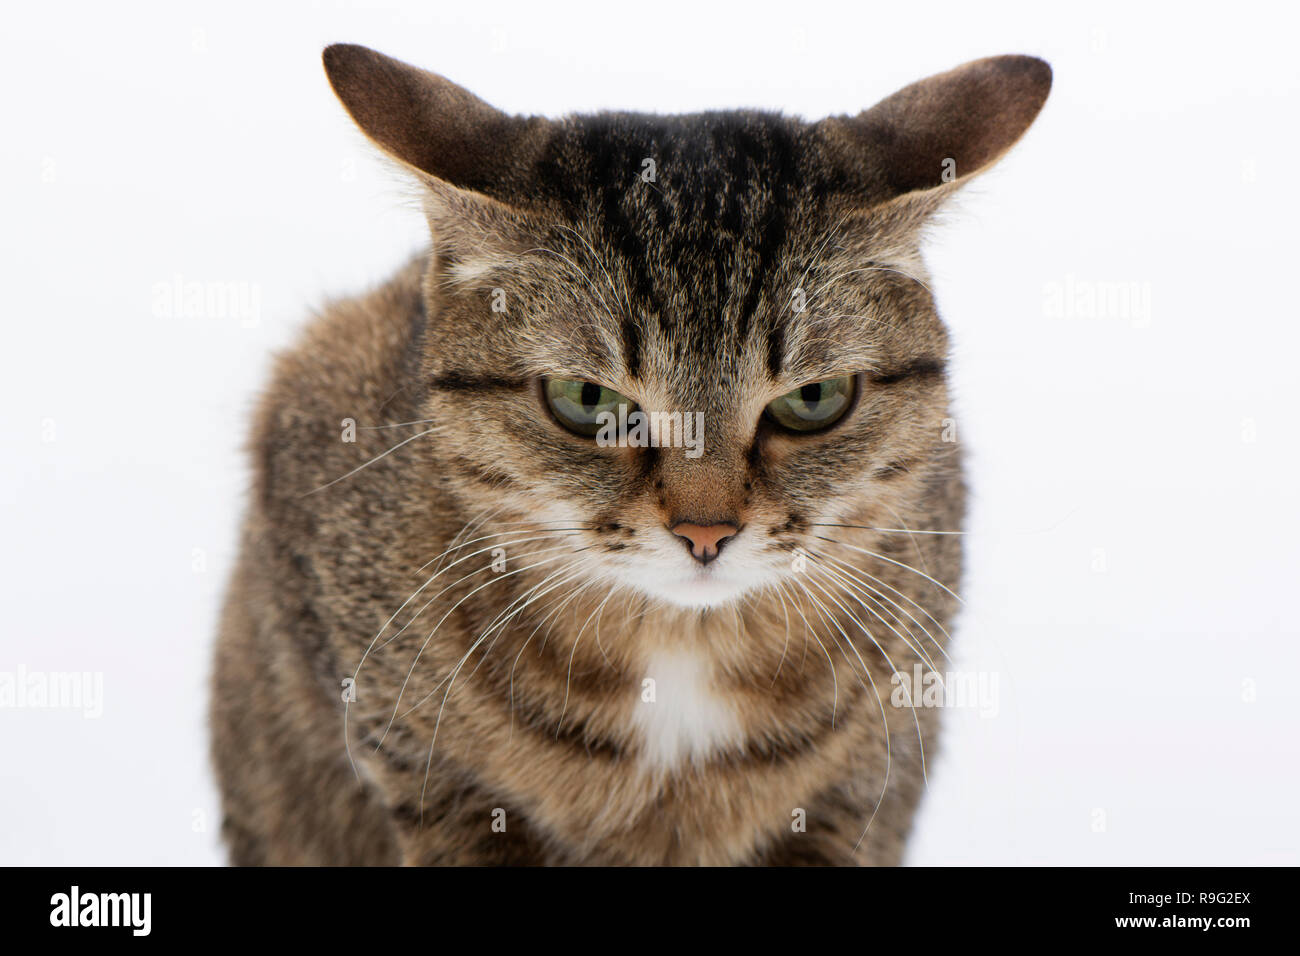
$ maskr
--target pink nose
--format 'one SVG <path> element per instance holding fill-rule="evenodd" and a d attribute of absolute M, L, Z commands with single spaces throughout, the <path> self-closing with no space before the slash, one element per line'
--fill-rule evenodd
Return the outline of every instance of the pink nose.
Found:
<path fill-rule="evenodd" d="M 703 564 L 707 564 L 718 556 L 721 546 L 725 539 L 735 535 L 739 530 L 734 524 L 720 523 L 705 526 L 683 522 L 672 527 L 671 532 L 689 542 L 691 555 Z"/>

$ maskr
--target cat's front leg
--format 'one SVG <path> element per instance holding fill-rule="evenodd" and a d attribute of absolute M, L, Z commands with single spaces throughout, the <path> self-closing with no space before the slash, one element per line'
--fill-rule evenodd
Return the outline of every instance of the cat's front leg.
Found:
<path fill-rule="evenodd" d="M 473 780 L 435 769 L 426 782 L 422 766 L 418 772 L 384 773 L 391 824 L 396 837 L 401 866 L 518 866 L 541 865 L 551 862 L 530 823 L 510 805 Z"/>
<path fill-rule="evenodd" d="M 483 833 L 475 823 L 465 827 L 461 822 L 442 820 L 431 822 L 427 811 L 424 823 L 412 818 L 404 811 L 394 818 L 400 852 L 400 863 L 404 866 L 532 866 L 545 865 L 547 860 L 530 838 L 517 831 L 502 833 Z"/>
<path fill-rule="evenodd" d="M 900 864 L 920 790 L 908 780 L 897 775 L 882 795 L 878 790 L 875 797 L 866 796 L 872 785 L 848 783 L 828 788 L 793 814 L 790 830 L 768 844 L 755 861 L 758 866 L 891 866 Z"/>

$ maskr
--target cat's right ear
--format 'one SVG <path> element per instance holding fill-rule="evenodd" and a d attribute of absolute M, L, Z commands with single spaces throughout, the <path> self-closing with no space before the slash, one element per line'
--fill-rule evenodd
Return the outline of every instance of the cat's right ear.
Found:
<path fill-rule="evenodd" d="M 478 225 L 470 230 L 480 243 L 495 230 L 507 233 L 520 224 L 512 208 L 499 200 L 504 184 L 523 182 L 547 138 L 549 121 L 539 117 L 525 118 L 503 113 L 446 78 L 358 45 L 336 43 L 323 50 L 322 61 L 333 91 L 361 130 L 387 154 L 415 174 L 429 188 L 427 210 L 439 240 L 454 240 L 458 220 L 475 219 Z"/>

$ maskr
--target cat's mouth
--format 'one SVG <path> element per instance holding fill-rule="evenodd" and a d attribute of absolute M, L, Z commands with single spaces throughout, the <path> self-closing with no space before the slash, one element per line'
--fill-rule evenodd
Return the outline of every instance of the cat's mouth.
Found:
<path fill-rule="evenodd" d="M 747 573 L 742 562 L 728 561 L 724 554 L 720 559 L 702 565 L 692 560 L 689 566 L 646 568 L 636 575 L 636 585 L 639 589 L 666 603 L 693 608 L 717 607 L 737 600 L 757 585 L 756 574 Z"/>

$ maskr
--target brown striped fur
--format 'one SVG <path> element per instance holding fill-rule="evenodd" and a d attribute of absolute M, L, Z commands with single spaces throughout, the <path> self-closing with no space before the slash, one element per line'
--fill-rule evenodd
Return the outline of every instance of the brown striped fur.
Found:
<path fill-rule="evenodd" d="M 1029 57 L 994 57 L 914 85 L 863 114 L 811 123 L 758 112 L 669 117 L 612 114 L 552 120 L 508 118 L 447 81 L 356 46 L 326 51 L 330 81 L 363 130 L 425 183 L 434 245 L 377 290 L 328 308 L 278 363 L 252 433 L 256 477 L 217 649 L 213 704 L 214 751 L 232 860 L 241 864 L 890 864 L 899 862 L 939 729 L 936 710 L 891 706 L 891 675 L 925 657 L 941 664 L 954 602 L 961 562 L 958 536 L 869 530 L 957 531 L 964 512 L 958 446 L 947 439 L 946 340 L 918 253 L 920 226 L 954 188 L 1003 154 L 1033 120 L 1051 83 L 1046 65 Z M 601 448 L 556 426 L 536 386 L 548 374 L 602 382 L 652 408 L 704 411 L 708 429 L 704 456 L 691 460 L 679 449 Z M 739 735 L 674 764 L 650 761 L 636 718 L 652 662 L 679 651 L 703 661 L 711 694 L 734 714 Z M 691 562 L 666 529 L 678 520 L 730 522 L 743 529 L 712 564 L 762 578 L 742 597 L 705 608 L 679 606 L 637 586 L 675 561 Z M 761 417 L 763 406 L 791 388 L 848 372 L 861 373 L 857 404 L 840 424 L 815 435 L 780 434 Z M 826 567 L 830 559 L 875 583 L 854 593 Z M 656 181 L 642 181 L 643 158 L 655 159 Z M 794 289 L 805 290 L 806 310 L 788 307 Z M 355 677 L 355 699 L 344 705 L 343 679 Z M 356 442 L 341 440 L 346 419 L 357 423 Z M 814 571 L 794 570 L 801 547 Z"/>

